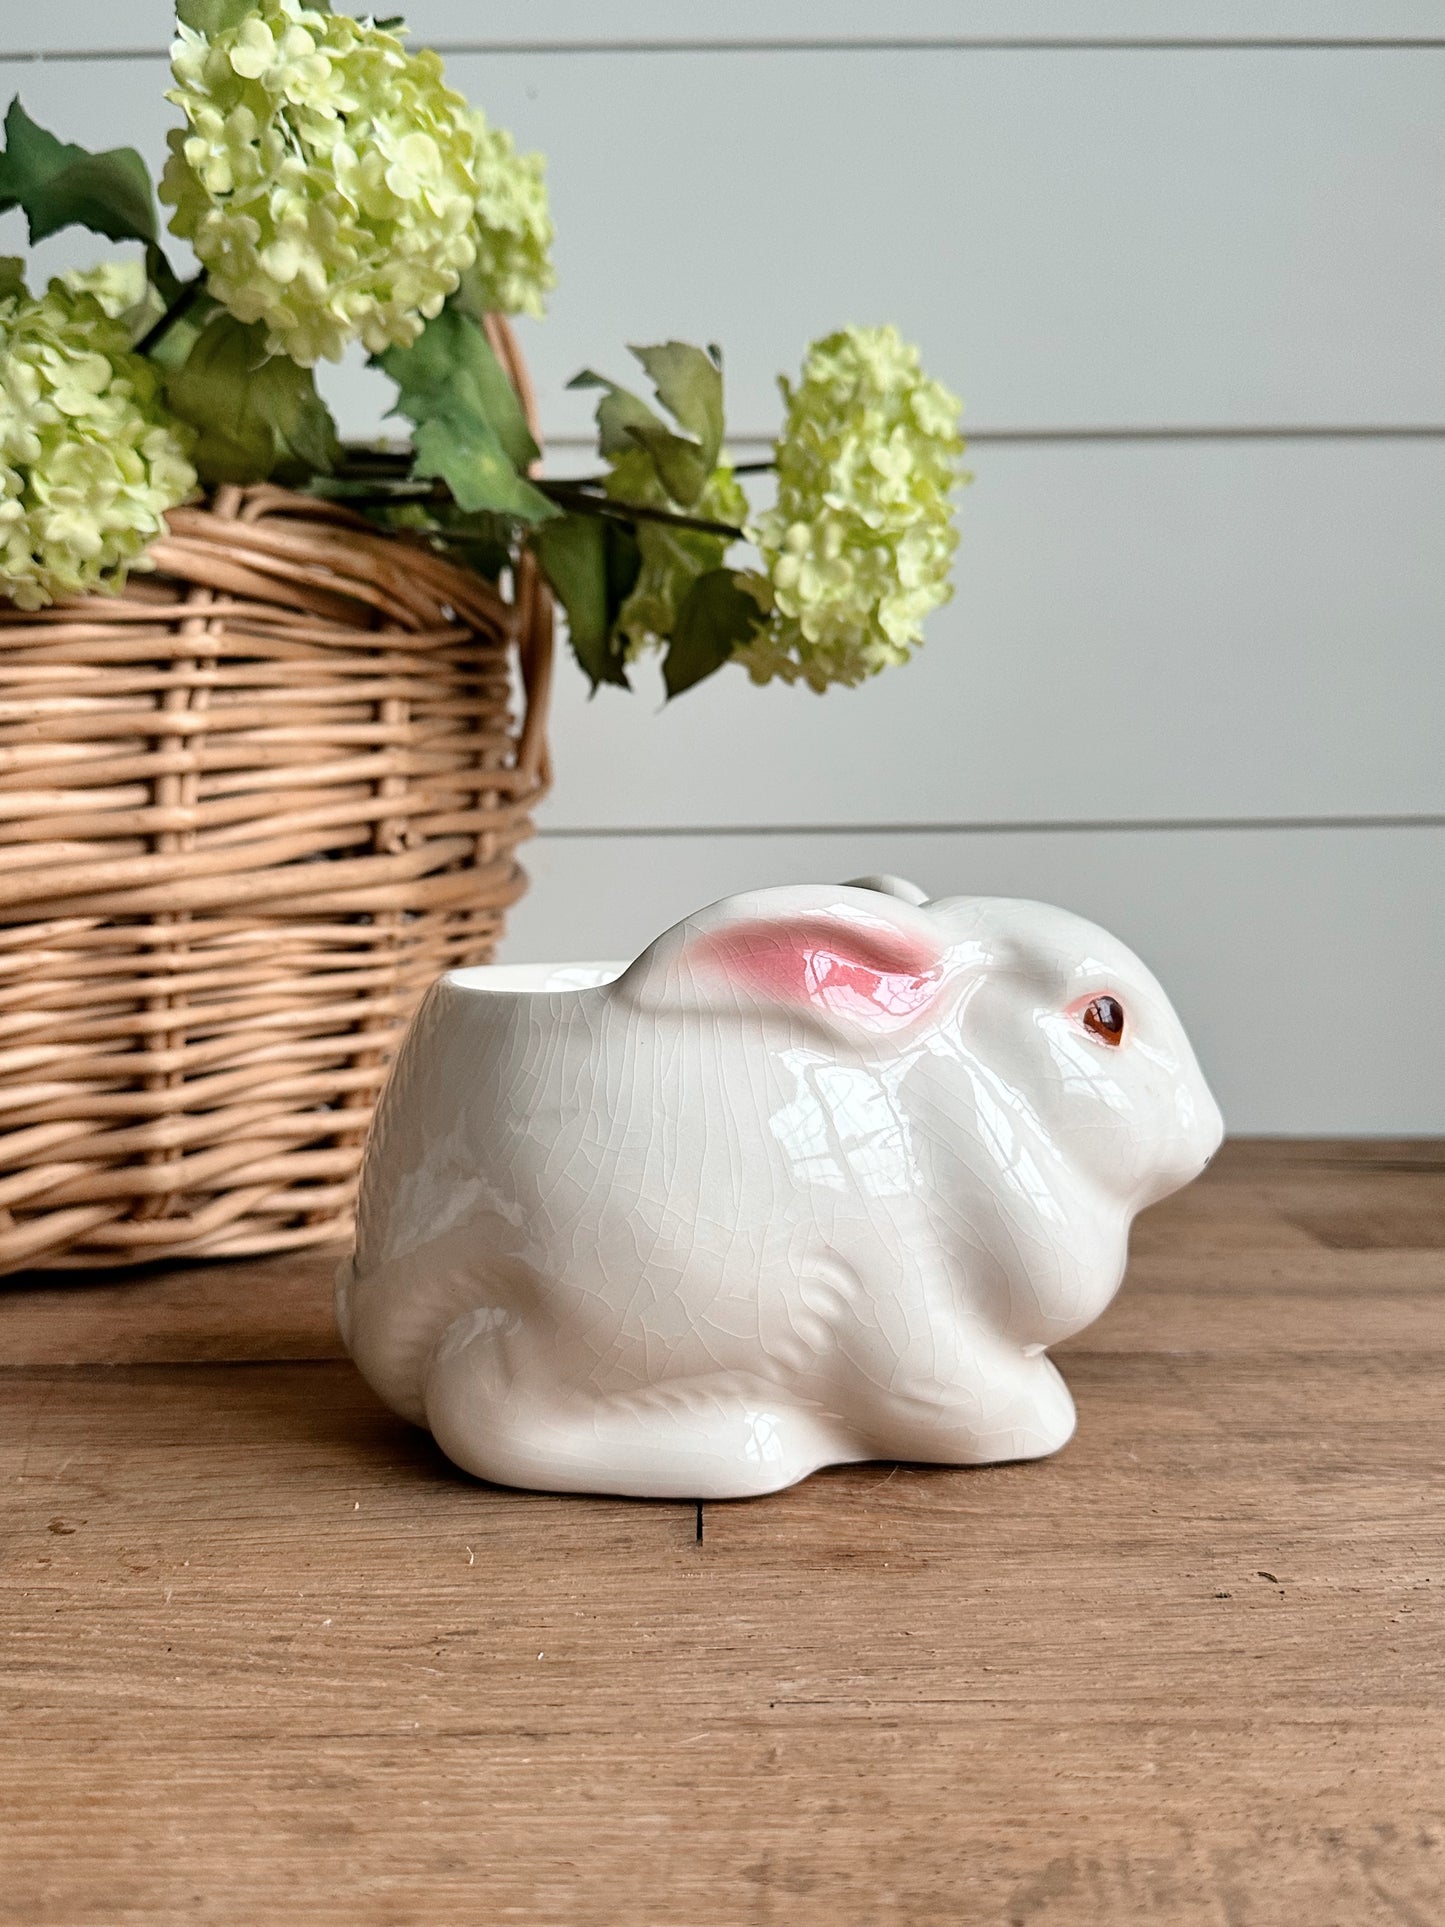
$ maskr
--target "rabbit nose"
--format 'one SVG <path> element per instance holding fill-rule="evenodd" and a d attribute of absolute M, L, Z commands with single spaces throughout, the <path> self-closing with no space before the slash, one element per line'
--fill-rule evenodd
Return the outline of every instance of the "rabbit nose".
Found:
<path fill-rule="evenodd" d="M 1208 1150 L 1205 1161 L 1207 1163 L 1219 1149 L 1225 1137 L 1225 1125 L 1222 1113 L 1212 1094 L 1207 1094 L 1207 1100 L 1209 1117 Z"/>
<path fill-rule="evenodd" d="M 1181 1112 L 1188 1120 L 1188 1139 L 1195 1152 L 1196 1161 L 1189 1177 L 1195 1177 L 1207 1167 L 1221 1146 L 1225 1130 L 1222 1114 L 1212 1095 L 1206 1089 L 1197 1103 L 1181 1094 Z"/>

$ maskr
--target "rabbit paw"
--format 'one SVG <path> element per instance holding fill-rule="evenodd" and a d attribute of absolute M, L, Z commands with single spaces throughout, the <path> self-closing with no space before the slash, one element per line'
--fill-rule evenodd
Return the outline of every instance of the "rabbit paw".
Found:
<path fill-rule="evenodd" d="M 775 1388 L 727 1372 L 668 1382 L 636 1392 L 597 1394 L 548 1380 L 533 1359 L 519 1370 L 506 1353 L 508 1334 L 461 1322 L 434 1356 L 426 1387 L 426 1419 L 443 1451 L 466 1470 L 498 1484 L 548 1490 L 699 1499 L 755 1496 L 789 1486 L 821 1466 L 863 1456 L 834 1423 L 808 1407 L 779 1399 Z"/>

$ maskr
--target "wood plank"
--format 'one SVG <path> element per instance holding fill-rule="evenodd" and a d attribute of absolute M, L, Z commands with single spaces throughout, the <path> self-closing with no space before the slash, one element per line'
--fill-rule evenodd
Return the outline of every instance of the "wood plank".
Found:
<path fill-rule="evenodd" d="M 1225 1355 L 1357 1354 L 1365 1343 L 1388 1350 L 1434 1352 L 1445 1338 L 1445 1271 L 1437 1235 L 1445 1202 L 1445 1142 L 1236 1140 L 1227 1143 L 1203 1180 L 1137 1219 L 1125 1286 L 1101 1321 L 1060 1351 L 1141 1355 L 1157 1350 Z"/>
<path fill-rule="evenodd" d="M 503 955 L 514 962 L 630 957 L 680 917 L 731 892 L 785 882 L 820 882 L 886 870 L 912 877 L 932 893 L 994 893 L 1060 903 L 1109 927 L 1141 953 L 1168 986 L 1234 1133 L 1445 1133 L 1445 1029 L 1432 1020 L 1445 944 L 1445 828 L 1094 829 L 970 832 L 911 830 L 762 835 L 542 836 L 523 852 L 532 888 L 510 914 Z M 1361 996 L 1369 1021 L 1341 1022 L 1346 1001 Z"/>
<path fill-rule="evenodd" d="M 510 1917 L 525 1921 L 772 1920 L 1005 1918 L 1034 1883 L 1054 1884 L 1058 1920 L 1093 1921 L 1102 1878 L 1117 1921 L 1157 1921 L 1161 1879 L 1182 1920 L 1216 1920 L 1244 1862 L 1255 1901 L 1225 1918 L 1274 1927 L 1281 1888 L 1301 1904 L 1356 1898 L 1349 1920 L 1372 1921 L 1371 1882 L 1423 1900 L 1441 1874 L 1430 1818 L 1441 1738 L 1436 1357 L 1395 1371 L 1310 1367 L 1282 1383 L 1277 1365 L 1075 1362 L 1086 1432 L 1055 1465 L 971 1475 L 911 1471 L 832 1474 L 759 1507 L 711 1507 L 701 1547 L 683 1510 L 519 1499 L 464 1486 L 369 1411 L 340 1366 L 33 1377 L 10 1409 L 25 1441 L 23 1502 L 7 1508 L 4 1827 L 8 1873 L 0 1917 L 33 1927 L 133 1920 L 248 1919 L 361 1923 Z"/>
<path fill-rule="evenodd" d="M 550 434 L 588 426 L 589 399 L 562 386 L 584 364 L 623 372 L 625 343 L 678 336 L 725 346 L 734 436 L 770 432 L 777 415 L 776 374 L 796 368 L 806 340 L 849 321 L 897 320 L 937 373 L 966 397 L 974 427 L 1045 428 L 1137 425 L 1445 422 L 1435 319 L 1445 299 L 1445 249 L 1432 184 L 1445 167 L 1439 98 L 1445 51 L 955 52 L 877 51 L 484 54 L 449 59 L 449 79 L 524 144 L 548 154 L 561 280 L 546 327 L 526 330 Z M 133 143 L 158 167 L 175 111 L 162 99 L 167 69 L 162 58 L 126 62 L 121 83 L 108 62 L 0 63 L 0 81 L 45 125 L 98 146 Z M 94 241 L 68 236 L 41 259 L 94 258 Z"/>
<path fill-rule="evenodd" d="M 332 1313 L 333 1279 L 345 1247 L 329 1247 L 259 1262 L 245 1259 L 138 1267 L 130 1272 L 34 1272 L 0 1278 L 0 1366 L 211 1364 L 335 1359 L 344 1355 Z"/>
<path fill-rule="evenodd" d="M 150 1277 L 6 1293 L 0 1304 L 0 1780 L 0 1921 L 20 1927 L 315 1921 L 319 1927 L 459 1927 L 479 1919 L 599 1927 L 672 1919 L 696 1926 L 1025 1922 L 1030 1927 L 1269 1927 L 1303 1917 L 1350 1927 L 1432 1922 L 1445 1881 L 1436 1781 L 1445 1728 L 1444 1475 L 1438 1420 L 1445 1323 L 1439 1256 L 1414 1243 L 1414 1225 L 1445 1204 L 1445 1143 L 1228 1144 L 1202 1183 L 1140 1221 L 1133 1272 L 1119 1307 L 1066 1350 L 1081 1432 L 1056 1460 L 979 1472 L 868 1466 L 825 1474 L 773 1499 L 707 1508 L 700 1542 L 691 1508 L 503 1493 L 453 1474 L 423 1436 L 386 1414 L 343 1362 L 258 1362 L 282 1334 L 274 1307 L 322 1302 L 323 1263 L 257 1262 Z M 229 1304 L 243 1365 L 13 1365 L 64 1304 L 73 1358 L 141 1346 L 145 1312 L 209 1345 Z M 1322 1209 L 1352 1234 L 1323 1243 L 1303 1226 Z M 1196 1302 L 1168 1272 L 1194 1265 Z"/>

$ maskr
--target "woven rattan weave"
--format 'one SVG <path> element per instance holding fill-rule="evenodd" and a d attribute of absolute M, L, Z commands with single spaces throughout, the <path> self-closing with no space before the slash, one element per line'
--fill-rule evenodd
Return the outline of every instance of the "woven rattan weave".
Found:
<path fill-rule="evenodd" d="M 264 485 L 172 513 L 151 574 L 135 576 L 124 592 L 26 614 L 0 603 L 0 1270 L 277 1251 L 335 1238 L 349 1229 L 354 1173 L 387 1057 L 422 990 L 443 969 L 490 957 L 506 910 L 525 886 L 514 853 L 547 780 L 544 728 L 551 645 L 549 599 L 526 560 L 509 603 L 479 577 L 330 505 Z M 489 332 L 531 407 L 513 341 L 501 326 Z M 514 651 L 527 699 L 522 723 L 510 711 Z"/>

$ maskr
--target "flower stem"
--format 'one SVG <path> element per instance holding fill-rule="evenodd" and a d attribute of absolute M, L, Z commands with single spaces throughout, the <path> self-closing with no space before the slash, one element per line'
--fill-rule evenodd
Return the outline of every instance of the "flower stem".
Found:
<path fill-rule="evenodd" d="M 415 452 L 409 447 L 393 448 L 350 445 L 343 449 L 343 466 L 338 473 L 372 476 L 399 476 L 408 479 Z"/>
<path fill-rule="evenodd" d="M 734 475 L 747 475 L 773 472 L 776 467 L 776 459 L 771 458 L 749 463 L 733 464 L 731 471 Z M 602 487 L 609 478 L 604 474 L 572 477 L 557 485 L 578 488 L 598 489 Z"/>
<path fill-rule="evenodd" d="M 733 525 L 654 506 L 628 502 L 602 496 L 579 484 L 540 480 L 533 485 L 561 506 L 572 511 L 625 521 L 646 520 L 707 534 L 742 540 L 746 531 Z"/>
<path fill-rule="evenodd" d="M 732 539 L 744 539 L 745 531 L 740 527 L 658 506 L 618 500 L 599 494 L 597 485 L 589 478 L 581 480 L 535 480 L 533 486 L 565 510 L 623 521 L 649 521 Z M 331 481 L 361 485 L 361 492 L 347 491 L 351 501 L 428 500 L 446 501 L 450 495 L 444 483 L 413 478 L 407 473 L 413 456 L 409 450 L 355 449 L 349 452 Z M 365 484 L 380 484 L 368 489 Z"/>
<path fill-rule="evenodd" d="M 204 291 L 207 278 L 204 270 L 190 281 L 182 285 L 179 292 L 165 311 L 134 345 L 133 352 L 145 355 L 167 334 L 172 326 L 187 313 Z"/>

